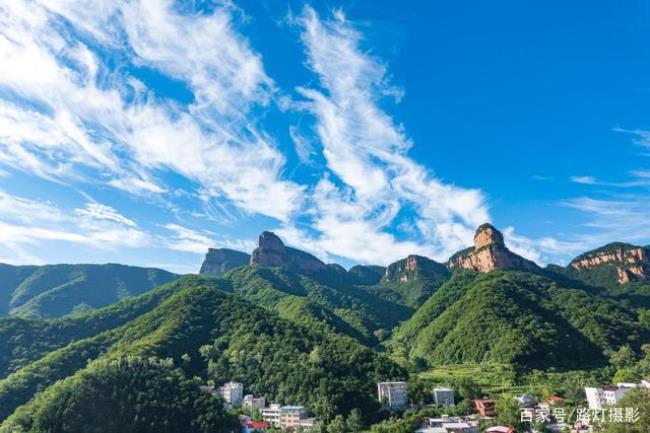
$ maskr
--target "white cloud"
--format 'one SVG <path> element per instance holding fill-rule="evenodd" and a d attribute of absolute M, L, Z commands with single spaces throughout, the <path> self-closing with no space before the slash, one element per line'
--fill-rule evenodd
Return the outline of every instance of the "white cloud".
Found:
<path fill-rule="evenodd" d="M 509 249 L 518 254 L 542 266 L 553 262 L 559 257 L 567 258 L 572 257 L 586 250 L 590 245 L 583 240 L 559 240 L 553 237 L 547 236 L 539 238 L 529 238 L 515 233 L 514 227 L 506 227 L 503 231 L 505 241 Z"/>
<path fill-rule="evenodd" d="M 612 199 L 596 199 L 589 197 L 582 197 L 564 201 L 564 205 L 584 212 L 590 218 L 584 225 L 593 232 L 585 236 L 593 246 L 597 246 L 614 241 L 637 242 L 647 242 L 650 237 L 650 226 L 647 221 L 650 214 L 650 201 L 646 195 L 622 195 Z"/>
<path fill-rule="evenodd" d="M 195 182 L 211 195 L 229 200 L 247 212 L 258 213 L 285 220 L 301 205 L 302 187 L 281 178 L 285 160 L 271 139 L 256 128 L 252 108 L 266 104 L 273 93 L 273 81 L 265 74 L 260 58 L 234 28 L 232 7 L 219 5 L 212 14 L 180 14 L 170 0 L 144 0 L 131 2 L 46 0 L 39 2 L 9 2 L 0 6 L 0 87 L 4 90 L 0 94 L 0 163 L 58 182 L 100 182 L 136 194 L 162 193 L 168 189 L 156 178 L 160 171 L 171 170 Z M 123 72 L 124 68 L 110 69 L 103 56 L 116 56 L 115 52 L 132 64 L 156 69 L 185 83 L 194 95 L 194 102 L 187 107 L 161 99 L 143 83 Z M 74 38 L 69 26 L 85 38 Z"/>
<path fill-rule="evenodd" d="M 323 178 L 314 188 L 310 203 L 310 225 L 318 234 L 310 236 L 308 232 L 286 224 L 281 233 L 295 243 L 316 252 L 322 251 L 365 262 L 385 263 L 412 253 L 426 254 L 441 259 L 471 243 L 475 227 L 490 219 L 482 192 L 445 184 L 407 156 L 411 143 L 402 127 L 380 108 L 379 101 L 385 97 L 401 98 L 403 91 L 389 84 L 386 66 L 361 48 L 362 36 L 346 19 L 342 11 L 338 10 L 330 20 L 321 20 L 312 8 L 307 7 L 297 21 L 302 28 L 302 40 L 306 49 L 308 67 L 319 77 L 321 89 L 301 87 L 296 90 L 307 100 L 298 105 L 314 114 L 317 120 L 315 128 L 329 170 L 336 178 Z M 396 222 L 401 213 L 414 214 L 406 223 L 416 230 L 425 241 L 401 240 L 387 231 Z"/>
<path fill-rule="evenodd" d="M 20 261 L 29 259 L 33 264 L 41 261 L 35 256 L 30 254 L 25 248 L 55 241 L 87 246 L 98 249 L 109 250 L 119 248 L 140 248 L 150 244 L 150 236 L 139 228 L 134 221 L 125 217 L 112 208 L 98 203 L 91 202 L 71 212 L 67 212 L 50 203 L 43 203 L 11 195 L 0 190 L 0 244 L 12 251 Z"/>
<path fill-rule="evenodd" d="M 176 224 L 166 224 L 162 226 L 173 234 L 170 236 L 161 236 L 160 238 L 166 247 L 173 250 L 198 254 L 205 254 L 209 248 L 228 248 L 245 252 L 251 252 L 256 246 L 255 242 L 251 240 L 240 240 L 218 239 L 213 236 L 213 234 L 195 230 Z"/>
<path fill-rule="evenodd" d="M 137 225 L 134 221 L 127 218 L 120 214 L 114 209 L 108 206 L 98 203 L 87 203 L 84 208 L 75 209 L 75 213 L 83 218 L 89 218 L 100 221 L 110 221 L 130 227 L 136 227 Z"/>
<path fill-rule="evenodd" d="M 590 176 L 573 176 L 570 178 L 572 182 L 580 184 L 593 185 L 597 183 L 597 181 L 594 177 Z"/>

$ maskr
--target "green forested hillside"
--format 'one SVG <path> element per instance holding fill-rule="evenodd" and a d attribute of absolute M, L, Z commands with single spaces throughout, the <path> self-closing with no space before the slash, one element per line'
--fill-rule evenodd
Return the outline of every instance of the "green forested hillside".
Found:
<path fill-rule="evenodd" d="M 34 266 L 13 266 L 0 264 L 0 316 L 9 315 L 30 318 L 53 318 L 68 314 L 102 307 L 144 292 L 174 279 L 179 276 L 160 269 L 135 267 L 115 264 L 95 265 L 56 265 Z"/>
<path fill-rule="evenodd" d="M 12 372 L 42 357 L 47 353 L 65 346 L 74 341 L 93 336 L 104 331 L 118 327 L 153 309 L 163 301 L 177 291 L 198 281 L 185 279 L 173 281 L 136 297 L 100 309 L 50 320 L 25 319 L 16 317 L 0 318 L 0 379 Z"/>
<path fill-rule="evenodd" d="M 237 296 L 222 291 L 219 287 L 220 281 L 187 276 L 178 283 L 183 287 L 152 310 L 121 326 L 69 344 L 22 368 L 0 381 L 0 419 L 5 418 L 21 405 L 27 403 L 38 391 L 47 390 L 41 396 L 15 414 L 5 425 L 21 424 L 35 416 L 57 405 L 55 400 L 61 395 L 75 395 L 75 386 L 100 362 L 118 361 L 127 356 L 171 358 L 187 377 L 197 376 L 220 383 L 231 379 L 244 381 L 246 388 L 283 402 L 307 404 L 315 413 L 325 416 L 346 412 L 355 406 L 367 412 L 378 408 L 374 396 L 376 380 L 404 377 L 404 372 L 385 357 L 347 337 L 338 335 L 320 327 L 308 328 L 280 318 L 277 314 L 254 305 Z M 48 389 L 55 381 L 74 375 L 75 379 L 57 385 L 56 392 Z"/>
<path fill-rule="evenodd" d="M 32 403 L 20 409 L 12 419 L 0 427 L 0 432 L 27 431 L 37 433 L 100 431 L 104 433 L 146 433 L 181 432 L 195 433 L 230 432 L 240 428 L 237 417 L 226 412 L 220 400 L 200 392 L 201 381 L 197 378 L 189 379 L 181 368 L 175 368 L 172 359 L 162 360 L 153 357 L 145 358 L 131 356 L 108 362 L 98 362 L 76 375 L 54 385 L 38 395 Z"/>
<path fill-rule="evenodd" d="M 601 365 L 607 362 L 604 353 L 625 344 L 637 346 L 648 339 L 647 331 L 638 321 L 634 311 L 620 306 L 615 302 L 592 295 L 582 290 L 564 288 L 547 278 L 527 273 L 497 270 L 489 273 L 476 275 L 466 272 L 456 274 L 429 299 L 411 319 L 398 328 L 391 343 L 394 351 L 411 358 L 421 358 L 433 364 L 492 361 L 509 363 L 524 367 L 586 368 Z"/>
<path fill-rule="evenodd" d="M 301 275 L 283 269 L 255 266 L 246 266 L 227 273 L 219 280 L 223 288 L 240 295 L 254 303 L 274 310 L 283 317 L 305 324 L 315 321 L 325 323 L 338 332 L 351 336 L 367 344 L 373 345 L 378 342 L 377 335 L 387 332 L 412 313 L 412 309 L 396 301 L 392 302 L 356 286 L 349 284 L 344 280 L 336 281 L 330 278 L 315 279 L 318 277 Z"/>

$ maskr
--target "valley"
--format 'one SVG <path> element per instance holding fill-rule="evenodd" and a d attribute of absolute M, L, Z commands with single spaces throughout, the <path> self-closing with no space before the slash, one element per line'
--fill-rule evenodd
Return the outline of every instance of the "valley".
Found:
<path fill-rule="evenodd" d="M 646 248 L 613 244 L 582 255 L 565 267 L 551 265 L 543 268 L 509 251 L 498 229 L 486 224 L 478 228 L 474 245 L 441 263 L 414 254 L 388 266 L 355 266 L 347 270 L 290 247 L 272 232 L 263 232 L 252 254 L 211 248 L 198 275 L 179 276 L 161 270 L 111 265 L 2 266 L 2 305 L 0 327 L 0 433 L 66 431 L 60 413 L 75 413 L 66 423 L 82 426 L 84 413 L 94 413 L 110 431 L 139 431 L 142 425 L 162 431 L 177 431 L 178 425 L 193 426 L 189 431 L 226 431 L 237 426 L 237 410 L 198 389 L 206 384 L 241 383 L 247 393 L 281 405 L 305 407 L 318 421 L 308 429 L 337 433 L 336 426 L 344 425 L 342 433 L 363 427 L 377 433 L 403 432 L 393 416 L 402 416 L 415 425 L 445 413 L 465 417 L 476 411 L 473 401 L 489 396 L 497 402 L 497 418 L 476 419 L 484 428 L 497 424 L 517 425 L 518 408 L 511 405 L 515 396 L 530 394 L 540 401 L 560 397 L 570 408 L 586 404 L 584 387 L 641 381 L 650 377 L 650 313 L 645 302 L 650 284 L 643 270 L 648 265 Z M 377 384 L 385 381 L 403 385 L 404 404 L 387 406 L 377 394 Z M 432 395 L 435 387 L 449 387 L 458 400 L 453 408 L 436 407 Z M 264 423 L 260 413 L 249 412 L 250 418 Z M 127 430 L 121 419 L 135 419 Z"/>

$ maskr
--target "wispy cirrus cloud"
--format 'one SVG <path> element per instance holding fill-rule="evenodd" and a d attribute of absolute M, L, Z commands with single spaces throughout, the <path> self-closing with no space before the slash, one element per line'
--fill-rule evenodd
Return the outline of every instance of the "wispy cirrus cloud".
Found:
<path fill-rule="evenodd" d="M 586 217 L 582 225 L 588 232 L 574 236 L 590 247 L 595 247 L 613 241 L 622 241 L 634 243 L 646 243 L 650 237 L 650 228 L 647 222 L 650 211 L 650 171 L 643 169 L 629 171 L 627 179 L 615 182 L 596 178 L 591 176 L 572 178 L 572 181 L 600 188 L 596 191 L 563 201 L 562 205 L 579 211 Z M 650 132 L 642 130 L 624 130 L 620 128 L 616 131 L 634 134 L 633 144 L 644 149 L 650 149 Z M 640 164 L 646 163 L 648 154 L 641 152 L 639 160 Z"/>
<path fill-rule="evenodd" d="M 302 187 L 281 178 L 285 159 L 270 137 L 256 127 L 252 109 L 266 105 L 273 94 L 273 81 L 266 75 L 260 58 L 234 28 L 236 10 L 225 3 L 209 13 L 180 13 L 172 1 L 162 0 L 81 2 L 49 0 L 30 2 L 9 2 L 0 7 L 0 163 L 57 182 L 100 182 L 134 193 L 164 193 L 167 189 L 159 175 L 168 170 L 197 183 L 209 194 L 232 202 L 243 210 L 285 220 L 301 203 Z M 129 70 L 142 67 L 151 68 L 180 81 L 192 91 L 193 102 L 186 106 L 161 97 Z"/>
<path fill-rule="evenodd" d="M 113 208 L 94 202 L 88 202 L 83 207 L 67 211 L 51 203 L 35 201 L 12 195 L 0 190 L 0 243 L 6 248 L 17 251 L 19 257 L 27 246 L 52 241 L 61 241 L 99 249 L 140 248 L 150 244 L 151 236 L 140 228 L 134 221 L 122 215 Z"/>
<path fill-rule="evenodd" d="M 227 248 L 246 252 L 250 252 L 257 246 L 255 241 L 251 239 L 230 239 L 217 236 L 213 233 L 193 229 L 177 224 L 166 224 L 162 227 L 171 233 L 169 236 L 160 236 L 159 238 L 163 245 L 172 250 L 200 254 L 205 254 L 209 248 Z"/>
<path fill-rule="evenodd" d="M 309 232 L 289 225 L 281 232 L 289 239 L 314 251 L 322 250 L 333 254 L 366 262 L 384 263 L 411 253 L 418 253 L 443 258 L 471 242 L 475 227 L 489 219 L 485 198 L 479 190 L 466 189 L 442 182 L 407 155 L 412 144 L 403 127 L 381 108 L 380 101 L 388 97 L 398 101 L 403 94 L 402 90 L 390 84 L 387 66 L 363 48 L 363 35 L 346 18 L 342 11 L 335 11 L 332 17 L 321 19 L 312 7 L 306 7 L 295 21 L 300 27 L 309 69 L 319 77 L 319 87 L 299 87 L 297 91 L 303 99 L 296 105 L 315 116 L 314 132 L 327 167 L 327 172 L 313 189 L 310 197 Z M 409 233 L 395 236 L 390 228 L 410 226 Z"/>
<path fill-rule="evenodd" d="M 570 180 L 575 183 L 589 185 L 593 185 L 597 183 L 597 181 L 595 177 L 591 176 L 572 176 L 571 175 Z"/>
<path fill-rule="evenodd" d="M 583 212 L 588 218 L 584 226 L 591 229 L 591 233 L 582 237 L 593 246 L 616 240 L 628 242 L 647 242 L 650 237 L 650 227 L 648 223 L 648 215 L 650 215 L 650 197 L 646 194 L 634 194 L 632 195 L 618 195 L 612 198 L 602 199 L 587 196 L 566 200 L 564 205 Z"/>

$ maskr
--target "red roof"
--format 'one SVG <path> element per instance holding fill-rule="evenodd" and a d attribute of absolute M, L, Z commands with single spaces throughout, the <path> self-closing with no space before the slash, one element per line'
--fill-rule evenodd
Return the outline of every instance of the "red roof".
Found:
<path fill-rule="evenodd" d="M 264 421 L 253 421 L 255 422 L 251 422 L 247 423 L 246 427 L 253 429 L 265 429 L 269 427 L 269 423 Z"/>
<path fill-rule="evenodd" d="M 557 396 L 553 396 L 549 398 L 551 399 L 549 400 L 554 401 L 564 401 L 564 398 Z"/>

